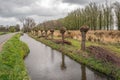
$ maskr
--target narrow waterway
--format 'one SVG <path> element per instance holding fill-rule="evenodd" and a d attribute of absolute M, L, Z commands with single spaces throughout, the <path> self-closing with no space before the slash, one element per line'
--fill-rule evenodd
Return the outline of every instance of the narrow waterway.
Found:
<path fill-rule="evenodd" d="M 30 76 L 31 80 L 113 80 L 108 77 L 94 71 L 89 69 L 85 66 L 78 63 L 61 53 L 55 50 L 54 50 L 47 46 L 31 38 L 26 34 L 24 34 L 21 38 L 21 40 L 28 44 L 29 48 L 30 48 L 30 52 L 28 56 L 27 58 L 26 56 L 25 62 L 28 72 Z"/>

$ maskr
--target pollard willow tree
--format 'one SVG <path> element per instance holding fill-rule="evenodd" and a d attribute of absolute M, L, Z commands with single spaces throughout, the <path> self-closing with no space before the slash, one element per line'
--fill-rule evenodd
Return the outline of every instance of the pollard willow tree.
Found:
<path fill-rule="evenodd" d="M 40 29 L 41 35 L 42 38 L 43 36 L 43 29 Z"/>
<path fill-rule="evenodd" d="M 64 35 L 66 31 L 66 28 L 65 27 L 61 27 L 60 32 L 62 36 L 62 43 L 64 46 Z M 65 60 L 64 62 L 65 58 L 64 60 L 65 56 L 64 58 L 64 53 L 62 53 L 62 61 L 61 68 L 62 70 L 66 69 Z"/>
<path fill-rule="evenodd" d="M 36 26 L 39 26 L 39 28 L 41 35 L 39 36 L 43 37 L 44 35 L 43 36 L 44 28 L 44 24 L 42 23 L 41 23 Z"/>
<path fill-rule="evenodd" d="M 51 39 L 53 40 L 54 29 L 50 29 L 51 35 Z"/>
<path fill-rule="evenodd" d="M 63 26 L 60 30 L 60 32 L 62 36 L 62 42 L 64 45 L 64 35 L 66 31 L 66 28 L 64 27 Z"/>
<path fill-rule="evenodd" d="M 45 39 L 47 39 L 47 36 L 48 30 L 49 29 L 45 28 Z"/>
<path fill-rule="evenodd" d="M 45 39 L 47 39 L 48 35 L 47 36 L 48 31 L 48 27 L 46 22 L 43 23 L 45 34 Z"/>
<path fill-rule="evenodd" d="M 88 33 L 89 27 L 85 25 L 86 26 L 82 26 L 80 29 L 81 34 L 82 36 L 81 49 L 81 50 L 85 51 L 85 47 L 86 35 L 87 31 Z"/>

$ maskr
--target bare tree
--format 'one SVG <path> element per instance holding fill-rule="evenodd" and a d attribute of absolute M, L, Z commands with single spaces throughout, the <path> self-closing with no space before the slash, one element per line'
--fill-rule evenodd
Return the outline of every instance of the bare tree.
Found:
<path fill-rule="evenodd" d="M 27 32 L 30 32 L 28 31 L 35 27 L 36 24 L 33 18 L 29 18 L 29 17 L 25 19 L 25 27 L 27 28 Z"/>
<path fill-rule="evenodd" d="M 23 25 L 24 28 L 25 21 L 25 17 L 21 17 L 20 19 L 19 17 L 19 20 Z"/>
<path fill-rule="evenodd" d="M 27 18 L 22 17 L 22 18 L 19 19 L 19 21 L 23 24 L 23 28 L 24 32 L 28 32 L 31 31 L 32 28 L 35 27 L 36 23 L 35 23 L 34 19 L 29 17 Z"/>

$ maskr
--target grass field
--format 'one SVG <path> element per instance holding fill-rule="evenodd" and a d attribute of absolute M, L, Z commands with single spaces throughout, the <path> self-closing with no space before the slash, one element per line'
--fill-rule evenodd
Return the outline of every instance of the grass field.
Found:
<path fill-rule="evenodd" d="M 7 34 L 7 32 L 0 32 L 0 35 Z"/>
<path fill-rule="evenodd" d="M 98 42 L 98 39 L 100 42 L 107 43 L 120 43 L 120 31 L 112 30 L 110 31 L 102 30 L 90 31 L 92 30 L 88 31 L 86 38 L 87 40 L 90 39 L 91 39 L 92 42 Z M 68 36 L 74 39 L 81 40 L 81 34 L 79 30 L 67 30 L 66 34 L 64 35 L 68 37 Z M 59 37 L 61 35 L 59 31 L 57 29 L 54 33 L 54 36 Z M 48 34 L 50 33 L 49 31 Z"/>
<path fill-rule="evenodd" d="M 17 34 L 14 36 L 3 45 L 3 48 L 1 52 L 0 53 L 0 80 L 29 80 L 29 79 L 26 68 L 25 67 L 23 58 L 26 56 L 29 50 L 27 45 L 19 40 L 20 36 L 20 34 Z"/>
<path fill-rule="evenodd" d="M 116 78 L 115 80 L 120 80 L 120 68 L 110 63 L 105 63 L 100 60 L 90 56 L 86 56 L 90 54 L 89 52 L 84 52 L 80 50 L 81 46 L 79 45 L 81 44 L 79 40 L 71 39 L 69 38 L 65 39 L 69 41 L 73 44 L 71 45 L 66 45 L 62 46 L 62 44 L 57 44 L 50 40 L 46 40 L 45 38 L 39 38 L 36 36 L 29 34 L 30 36 L 39 41 L 53 48 L 54 49 L 55 49 L 67 55 L 71 58 L 78 62 L 79 62 L 88 66 L 93 69 L 106 74 L 109 75 L 110 75 Z M 113 52 L 116 52 L 115 56 L 116 55 L 118 55 L 120 58 L 120 45 L 116 45 L 115 43 L 115 45 L 111 44 L 104 44 L 92 42 L 87 41 L 86 43 L 87 47 L 91 45 L 93 45 L 103 47 Z M 53 37 L 56 39 L 60 39 L 60 37 Z"/>

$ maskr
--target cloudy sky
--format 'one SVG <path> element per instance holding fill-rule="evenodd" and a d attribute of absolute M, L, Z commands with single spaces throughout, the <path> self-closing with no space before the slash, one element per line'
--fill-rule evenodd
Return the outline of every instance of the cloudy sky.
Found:
<path fill-rule="evenodd" d="M 51 20 L 61 18 L 67 15 L 67 13 L 75 9 L 84 7 L 87 4 L 92 1 L 93 2 L 100 3 L 104 3 L 106 0 L 0 0 L 0 25 L 9 25 L 20 24 L 19 19 L 19 18 L 24 17 L 32 17 L 37 23 L 42 22 L 47 20 Z M 116 1 L 120 1 L 120 0 L 108 0 L 110 2 Z"/>

